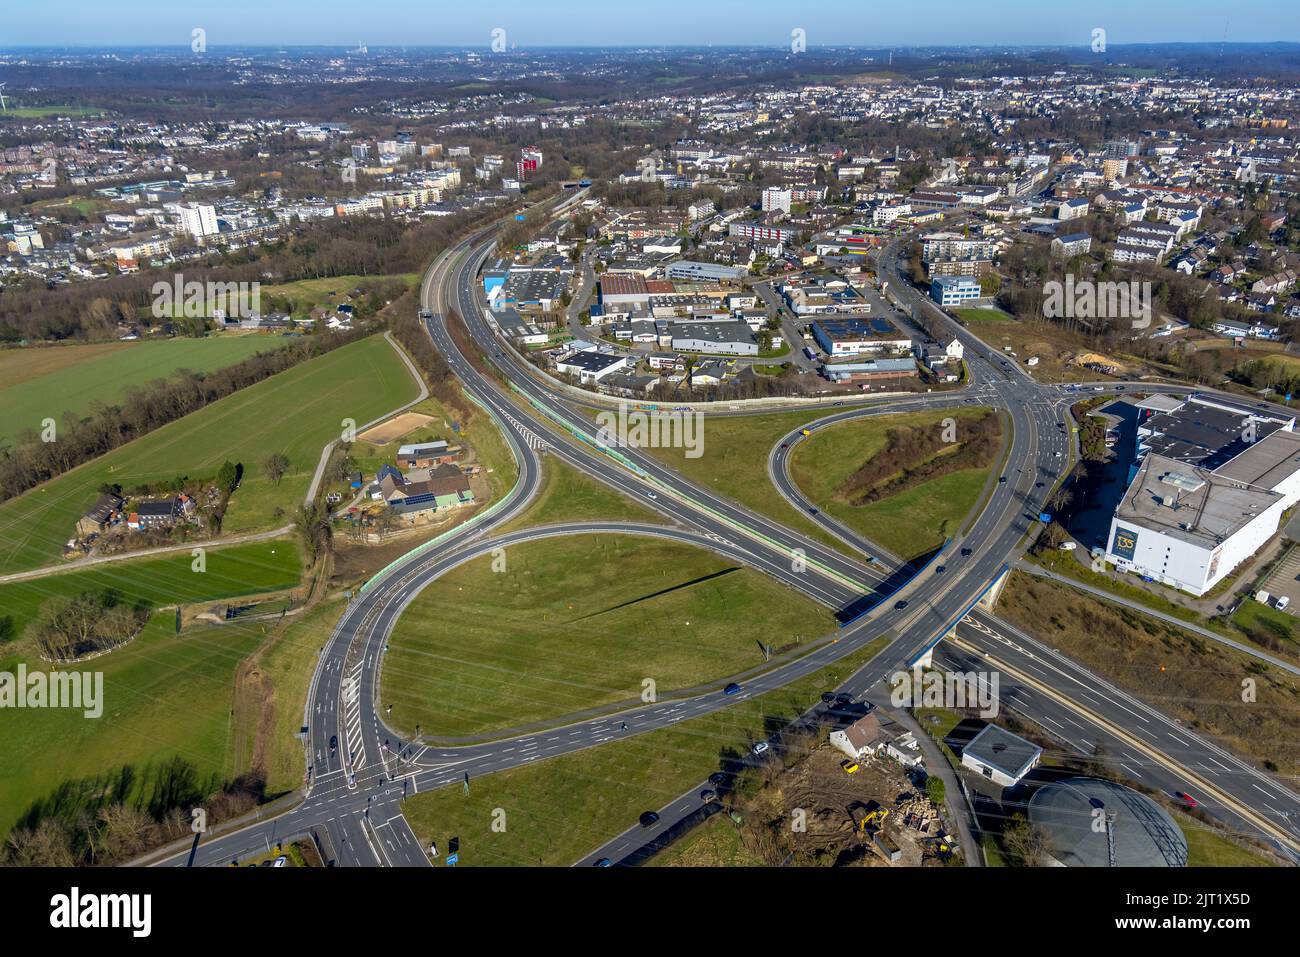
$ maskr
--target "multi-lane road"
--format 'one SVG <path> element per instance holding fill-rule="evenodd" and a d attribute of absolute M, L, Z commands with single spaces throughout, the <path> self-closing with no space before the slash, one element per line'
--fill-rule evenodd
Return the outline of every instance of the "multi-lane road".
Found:
<path fill-rule="evenodd" d="M 788 457 L 799 437 L 789 437 L 769 458 L 770 477 L 793 504 L 865 556 L 856 559 L 687 480 L 639 448 L 603 449 L 588 414 L 600 401 L 571 402 L 496 335 L 483 304 L 477 272 L 493 249 L 491 234 L 480 234 L 448 250 L 430 268 L 421 291 L 430 335 L 469 395 L 489 412 L 505 436 L 519 467 L 519 480 L 506 497 L 487 511 L 375 575 L 349 605 L 320 655 L 305 714 L 307 775 L 301 804 L 278 817 L 199 842 L 193 864 L 224 865 L 295 835 L 314 832 L 341 866 L 428 865 L 429 859 L 399 811 L 402 799 L 414 793 L 669 726 L 782 686 L 887 635 L 889 645 L 838 689 L 860 700 L 879 694 L 886 678 L 956 629 L 958 645 L 940 645 L 935 654 L 941 663 L 958 665 L 973 658 L 1018 670 L 1026 679 L 1008 704 L 1082 752 L 1111 733 L 1124 765 L 1155 787 L 1211 777 L 1224 799 L 1206 810 L 1280 843 L 1295 834 L 1296 794 L 1183 728 L 1177 735 L 1157 713 L 1048 650 L 1040 654 L 1033 640 L 971 606 L 1023 547 L 1045 497 L 1070 462 L 1070 430 L 1060 428 L 1073 395 L 1039 383 L 956 324 L 950 324 L 965 345 L 970 381 L 966 389 L 838 410 L 815 421 L 814 430 L 841 421 L 909 409 L 959 408 L 972 403 L 998 408 L 1012 429 L 1005 465 L 971 527 L 921 570 L 903 565 L 805 500 L 788 477 Z M 835 610 L 845 623 L 839 633 L 811 643 L 800 657 L 775 660 L 760 672 L 720 678 L 717 686 L 647 705 L 636 700 L 598 714 L 577 716 L 492 741 L 452 747 L 405 740 L 383 723 L 380 682 L 385 643 L 403 609 L 430 581 L 478 555 L 542 536 L 579 533 L 629 533 L 669 537 L 706 547 L 766 573 Z M 665 516 L 664 525 L 590 522 L 492 536 L 492 528 L 525 509 L 540 485 L 542 449 Z M 703 784 L 666 807 L 656 829 L 628 831 L 592 856 L 617 859 L 698 809 Z M 899 276 L 896 246 L 881 254 L 881 271 L 905 306 L 934 308 Z M 471 362 L 448 331 L 448 313 L 456 311 L 483 355 Z M 1136 744 L 1124 715 L 1141 714 L 1155 738 Z M 719 689 L 733 678 L 744 681 L 741 695 L 726 697 Z M 486 376 L 476 365 L 484 358 L 496 371 Z M 183 866 L 188 853 L 165 862 Z"/>

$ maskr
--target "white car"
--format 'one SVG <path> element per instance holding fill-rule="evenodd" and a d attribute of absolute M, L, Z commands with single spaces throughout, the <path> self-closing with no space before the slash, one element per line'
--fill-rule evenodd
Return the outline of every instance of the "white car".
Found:
<path fill-rule="evenodd" d="M 1289 604 L 1289 596 L 1282 596 L 1277 599 L 1275 606 L 1277 610 L 1284 610 Z"/>
<path fill-rule="evenodd" d="M 272 866 L 278 868 L 287 866 L 287 856 L 280 856 L 275 859 Z"/>
<path fill-rule="evenodd" d="M 769 744 L 764 741 L 753 744 L 752 751 L 753 754 L 758 755 L 763 753 L 769 750 Z"/>

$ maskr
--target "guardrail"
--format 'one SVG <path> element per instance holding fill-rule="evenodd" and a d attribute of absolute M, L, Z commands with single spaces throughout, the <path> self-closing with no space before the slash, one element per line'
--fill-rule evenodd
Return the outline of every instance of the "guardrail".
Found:
<path fill-rule="evenodd" d="M 907 662 L 907 667 L 911 668 L 951 632 L 983 599 L 1010 571 L 1010 565 L 1004 564 L 997 574 L 993 576 L 986 586 L 963 611 L 958 614 L 943 627 L 934 638 L 929 641 L 914 655 Z"/>
<path fill-rule="evenodd" d="M 857 614 L 838 625 L 841 630 L 851 626 L 860 620 L 890 597 L 900 592 L 922 575 L 944 552 L 955 540 L 949 537 L 938 550 L 921 566 L 888 595 L 869 605 Z"/>

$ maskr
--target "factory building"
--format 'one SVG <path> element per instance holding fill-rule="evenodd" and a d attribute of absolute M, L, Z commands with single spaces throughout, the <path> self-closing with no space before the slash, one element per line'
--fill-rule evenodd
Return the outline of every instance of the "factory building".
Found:
<path fill-rule="evenodd" d="M 1160 413 L 1164 430 L 1139 437 L 1139 452 L 1145 451 L 1112 519 L 1105 558 L 1121 570 L 1137 573 L 1200 596 L 1257 552 L 1277 532 L 1283 512 L 1300 500 L 1300 434 L 1272 423 L 1259 423 L 1237 412 L 1237 430 L 1226 435 L 1214 427 L 1219 418 L 1191 403 L 1180 421 L 1177 413 Z"/>

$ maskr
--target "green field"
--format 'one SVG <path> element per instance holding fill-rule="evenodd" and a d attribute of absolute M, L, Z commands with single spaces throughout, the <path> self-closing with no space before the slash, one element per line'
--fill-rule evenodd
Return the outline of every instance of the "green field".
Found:
<path fill-rule="evenodd" d="M 726 814 L 715 814 L 650 859 L 646 865 L 652 867 L 763 867 L 765 862 L 745 850 L 742 842 L 740 828 Z"/>
<path fill-rule="evenodd" d="M 763 663 L 760 642 L 779 649 L 801 636 L 805 641 L 835 630 L 832 613 L 751 569 L 739 567 L 704 549 L 647 538 L 612 535 L 587 535 L 523 543 L 504 551 L 505 570 L 493 571 L 494 558 L 487 554 L 453 570 L 426 588 L 403 614 L 394 632 L 382 675 L 382 699 L 395 729 L 450 736 L 488 733 L 641 696 L 643 679 L 653 679 L 661 698 L 673 690 L 704 684 Z"/>
<path fill-rule="evenodd" d="M 0 834 L 5 834 L 34 801 L 51 797 L 65 782 L 107 774 L 129 764 L 137 768 L 177 755 L 194 765 L 201 776 L 231 774 L 229 736 L 232 678 L 236 667 L 261 639 L 260 633 L 251 627 L 205 626 L 177 635 L 172 634 L 172 615 L 161 612 L 135 641 L 93 661 L 86 669 L 103 672 L 103 715 L 89 720 L 80 709 L 12 709 L 4 718 L 4 759 L 0 764 Z"/>
<path fill-rule="evenodd" d="M 87 415 L 94 401 L 112 405 L 120 402 L 129 386 L 142 386 L 182 369 L 205 373 L 234 364 L 258 352 L 281 347 L 287 339 L 262 335 L 231 335 L 198 339 L 177 339 L 39 348 L 23 348 L 0 351 L 0 406 L 6 412 L 0 420 L 0 447 L 12 442 L 23 429 L 41 430 L 43 420 L 50 417 L 62 428 L 65 414 Z M 38 372 L 33 377 L 24 370 L 33 368 Z"/>
<path fill-rule="evenodd" d="M 630 498 L 615 491 L 555 457 L 545 459 L 541 488 L 527 510 L 519 516 L 499 528 L 498 533 L 529 527 L 575 521 L 596 520 L 622 520 L 663 525 L 667 519 Z"/>
<path fill-rule="evenodd" d="M 96 116 L 100 115 L 104 112 L 102 108 L 65 105 L 54 105 L 25 107 L 15 106 L 10 103 L 0 117 L 11 116 L 19 118 L 39 118 L 57 116 L 77 117 Z"/>
<path fill-rule="evenodd" d="M 205 571 L 195 572 L 191 552 L 103 564 L 80 571 L 43 575 L 39 578 L 0 584 L 0 613 L 12 616 L 20 629 L 34 619 L 45 601 L 89 591 L 118 590 L 128 602 L 145 601 L 159 607 L 221 599 L 294 588 L 301 579 L 301 560 L 295 542 L 285 539 L 275 541 L 257 542 L 209 550 L 205 557 Z"/>
<path fill-rule="evenodd" d="M 885 416 L 835 424 L 816 431 L 796 447 L 791 458 L 791 475 L 804 494 L 829 514 L 895 554 L 910 559 L 940 546 L 946 538 L 954 536 L 980 497 L 992 467 L 959 470 L 903 490 L 868 505 L 854 505 L 839 493 L 842 485 L 864 462 L 883 450 L 889 428 L 941 428 L 944 418 L 977 419 L 989 410 L 971 408 Z"/>
<path fill-rule="evenodd" d="M 76 521 L 94 501 L 103 482 L 116 482 L 129 489 L 132 485 L 180 476 L 213 477 L 226 459 L 245 466 L 242 484 L 232 497 L 222 531 L 230 535 L 284 523 L 304 497 L 324 446 L 340 435 L 344 418 L 351 418 L 359 426 L 415 398 L 419 389 L 395 350 L 381 336 L 372 336 L 287 370 L 168 425 L 0 505 L 0 574 L 57 563 L 63 543 L 72 535 Z M 291 466 L 278 486 L 263 474 L 262 462 L 276 450 L 287 456 Z"/>
<path fill-rule="evenodd" d="M 1243 867 L 1278 866 L 1274 860 L 1241 846 L 1216 830 L 1175 809 L 1173 815 L 1188 841 L 1188 867 Z"/>
<path fill-rule="evenodd" d="M 293 316 L 306 317 L 314 307 L 333 307 L 354 302 L 351 295 L 355 290 L 381 282 L 396 281 L 404 284 L 407 288 L 414 289 L 422 277 L 417 273 L 372 276 L 348 275 L 317 279 L 308 279 L 262 286 L 260 292 L 263 297 L 286 297 L 294 302 Z"/>
<path fill-rule="evenodd" d="M 854 557 L 860 557 L 857 552 L 828 533 L 783 498 L 768 477 L 767 463 L 770 452 L 782 439 L 806 423 L 834 411 L 827 406 L 787 413 L 705 418 L 702 430 L 702 455 L 688 459 L 685 448 L 648 448 L 643 450 L 679 471 L 683 476 L 800 532 Z"/>
<path fill-rule="evenodd" d="M 467 795 L 458 784 L 405 799 L 401 809 L 424 846 L 435 840 L 444 855 L 449 835 L 459 837 L 461 866 L 568 866 L 636 822 L 640 812 L 661 807 L 815 703 L 819 693 L 837 686 L 879 651 L 886 639 L 879 640 L 830 667 L 775 691 L 672 727 L 537 762 L 475 780 Z M 505 811 L 505 832 L 492 830 L 496 809 Z"/>

